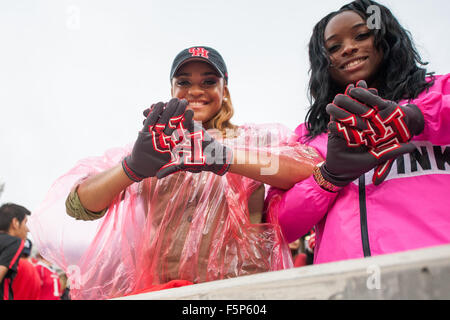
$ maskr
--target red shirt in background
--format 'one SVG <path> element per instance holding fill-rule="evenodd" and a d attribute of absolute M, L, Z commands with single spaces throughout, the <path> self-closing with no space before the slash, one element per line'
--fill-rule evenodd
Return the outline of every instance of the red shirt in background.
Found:
<path fill-rule="evenodd" d="M 14 295 L 14 300 L 38 300 L 40 296 L 41 282 L 40 277 L 36 268 L 28 259 L 24 258 L 20 258 L 18 266 L 17 274 L 12 284 L 13 291 Z"/>
<path fill-rule="evenodd" d="M 300 253 L 295 257 L 294 262 L 294 267 L 299 267 L 306 266 L 306 254 L 304 253 Z"/>
<path fill-rule="evenodd" d="M 40 261 L 36 264 L 36 268 L 40 277 L 41 282 L 40 295 L 39 300 L 60 300 L 61 291 L 61 287 L 59 277 L 56 271 L 51 267 L 47 265 L 44 262 Z"/>

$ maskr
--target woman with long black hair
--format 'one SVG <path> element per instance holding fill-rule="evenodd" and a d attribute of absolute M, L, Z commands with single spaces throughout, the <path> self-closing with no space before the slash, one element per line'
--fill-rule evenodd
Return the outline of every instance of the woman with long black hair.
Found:
<path fill-rule="evenodd" d="M 352 2 L 329 14 L 316 24 L 309 44 L 310 72 L 309 90 L 311 103 L 305 122 L 296 129 L 300 141 L 314 147 L 326 160 L 315 168 L 311 177 L 298 183 L 287 192 L 272 187 L 266 200 L 266 207 L 278 214 L 278 220 L 288 241 L 294 241 L 314 227 L 316 231 L 315 263 L 320 263 L 402 251 L 436 245 L 450 243 L 450 217 L 447 212 L 450 202 L 447 193 L 450 182 L 450 75 L 436 76 L 426 70 L 408 31 L 403 28 L 388 8 L 373 1 L 360 0 Z"/>

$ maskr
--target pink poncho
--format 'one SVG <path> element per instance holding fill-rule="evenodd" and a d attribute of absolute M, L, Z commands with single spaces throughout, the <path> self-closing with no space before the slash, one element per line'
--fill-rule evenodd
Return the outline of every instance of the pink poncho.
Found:
<path fill-rule="evenodd" d="M 87 177 L 115 166 L 130 152 L 132 145 L 108 150 L 103 156 L 84 159 L 54 183 L 43 202 L 30 218 L 29 226 L 37 247 L 43 256 L 64 270 L 71 281 L 71 295 L 73 299 L 105 299 L 165 288 L 289 268 L 293 266 L 290 251 L 276 223 L 252 224 L 249 219 L 248 198 L 262 184 L 246 177 L 230 173 L 220 176 L 207 172 L 198 173 L 180 172 L 159 180 L 151 178 L 133 184 L 118 195 L 110 205 L 105 216 L 95 221 L 78 221 L 68 216 L 65 211 L 65 201 L 71 189 L 78 183 Z M 320 162 L 314 150 L 295 141 L 299 138 L 281 125 L 247 125 L 239 128 L 237 137 L 223 140 L 225 144 L 240 149 L 256 151 L 259 156 L 266 154 L 275 157 L 282 155 L 296 161 L 300 165 Z M 268 168 L 266 174 L 272 174 Z"/>

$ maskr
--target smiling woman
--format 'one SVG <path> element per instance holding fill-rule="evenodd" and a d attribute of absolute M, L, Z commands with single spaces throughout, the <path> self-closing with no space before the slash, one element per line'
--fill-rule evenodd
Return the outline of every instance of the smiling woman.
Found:
<path fill-rule="evenodd" d="M 225 129 L 235 129 L 236 127 L 229 122 L 233 114 L 233 109 L 230 96 L 225 78 L 219 74 L 219 71 L 214 66 L 207 62 L 195 58 L 186 60 L 183 64 L 176 67 L 174 76 L 171 80 L 172 84 L 172 96 L 181 99 L 186 99 L 189 103 L 187 108 L 194 111 L 194 120 L 202 122 L 204 127 L 208 129 L 215 128 L 221 131 L 225 134 Z M 222 72 L 226 73 L 226 69 Z"/>
<path fill-rule="evenodd" d="M 187 108 L 194 110 L 194 120 L 207 123 L 211 119 L 221 110 L 226 90 L 224 84 L 224 79 L 217 75 L 212 66 L 204 62 L 193 61 L 185 64 L 179 69 L 172 81 L 172 96 L 181 99 L 185 99 L 189 102 Z"/>
<path fill-rule="evenodd" d="M 46 258 L 67 271 L 77 265 L 78 283 L 70 290 L 74 299 L 103 299 L 148 291 L 293 267 L 292 257 L 276 223 L 261 223 L 265 191 L 264 183 L 284 189 L 309 176 L 315 164 L 322 160 L 312 149 L 296 142 L 294 134 L 280 124 L 235 126 L 230 122 L 233 112 L 228 85 L 228 73 L 224 60 L 215 49 L 207 47 L 191 47 L 180 52 L 174 60 L 170 74 L 172 99 L 167 103 L 159 102 L 144 112 L 144 125 L 133 145 L 108 151 L 103 157 L 84 159 L 55 183 L 42 206 L 35 212 L 30 223 L 33 236 Z M 65 248 L 75 241 L 63 234 L 61 239 L 45 230 L 45 226 L 59 222 L 63 229 L 83 228 L 72 221 L 66 222 L 61 215 L 61 211 L 78 220 L 98 220 L 99 225 L 95 240 L 74 259 L 67 257 Z"/>
<path fill-rule="evenodd" d="M 299 141 L 315 147 L 326 160 L 315 168 L 312 176 L 298 183 L 288 191 L 271 189 L 266 200 L 269 206 L 279 213 L 278 220 L 288 241 L 297 239 L 313 227 L 316 231 L 316 245 L 314 251 L 314 264 L 347 259 L 354 259 L 450 243 L 450 217 L 447 210 L 450 205 L 447 189 L 441 186 L 449 185 L 450 167 L 441 166 L 441 155 L 428 163 L 421 158 L 436 151 L 440 154 L 447 153 L 450 147 L 450 75 L 437 75 L 427 72 L 408 31 L 403 28 L 388 8 L 374 1 L 356 0 L 327 15 L 315 25 L 309 46 L 309 53 L 311 69 L 310 88 L 311 103 L 305 123 L 298 126 L 296 133 L 301 137 Z M 370 29 L 368 8 L 378 7 L 380 21 L 379 28 Z"/>
<path fill-rule="evenodd" d="M 427 63 L 422 62 L 408 31 L 404 29 L 390 11 L 383 6 L 373 1 L 355 1 L 343 6 L 340 10 L 329 13 L 315 25 L 309 45 L 309 52 L 311 75 L 309 82 L 309 97 L 311 104 L 306 116 L 306 124 L 308 131 L 308 136 L 312 138 L 326 131 L 329 120 L 329 116 L 326 112 L 325 108 L 334 98 L 338 93 L 343 93 L 347 85 L 363 79 L 372 87 L 376 87 L 383 98 L 397 101 L 407 97 L 414 98 L 433 84 L 424 78 L 431 75 L 424 67 Z M 379 13 L 379 28 L 374 24 L 367 22 L 372 17 L 367 13 L 370 6 L 377 6 Z"/>
<path fill-rule="evenodd" d="M 374 35 L 362 17 L 356 13 L 351 11 L 346 11 L 333 17 L 329 22 L 324 32 L 325 42 L 325 46 L 329 53 L 329 58 L 331 62 L 330 74 L 334 81 L 341 86 L 345 86 L 350 83 L 355 83 L 361 79 L 366 79 L 371 86 L 377 75 L 376 71 L 379 69 L 383 59 L 383 53 L 374 46 Z"/>

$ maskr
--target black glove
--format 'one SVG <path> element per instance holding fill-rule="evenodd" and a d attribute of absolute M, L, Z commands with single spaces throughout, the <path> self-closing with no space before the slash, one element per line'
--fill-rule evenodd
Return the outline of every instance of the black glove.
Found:
<path fill-rule="evenodd" d="M 410 141 L 412 136 L 420 134 L 424 128 L 424 118 L 422 113 L 416 105 L 412 104 L 404 106 L 399 106 L 396 102 L 385 100 L 378 96 L 376 89 L 367 89 L 367 84 L 363 81 L 359 81 L 356 88 L 352 85 L 348 86 L 345 94 L 340 94 L 336 96 L 332 104 L 327 105 L 327 113 L 331 115 L 331 120 L 338 121 L 344 124 L 349 128 L 348 133 L 349 142 L 352 144 L 364 144 L 371 147 L 377 147 L 393 141 L 400 143 L 404 143 Z"/>
<path fill-rule="evenodd" d="M 391 160 L 397 158 L 399 155 L 411 152 L 415 149 L 415 145 L 408 143 L 395 143 L 382 146 L 376 149 L 367 147 L 363 145 L 349 147 L 348 143 L 343 130 L 344 126 L 340 122 L 331 121 L 328 126 L 329 131 L 328 136 L 327 154 L 325 163 L 320 167 L 320 171 L 324 179 L 334 185 L 339 187 L 343 187 L 372 169 L 377 167 L 373 180 L 374 184 L 379 184 L 386 176 L 392 164 Z"/>
<path fill-rule="evenodd" d="M 161 167 L 169 162 L 171 158 L 171 150 L 179 141 L 175 140 L 171 137 L 173 132 L 180 126 L 182 121 L 189 121 L 192 116 L 192 111 L 187 115 L 188 119 L 184 119 L 185 110 L 188 103 L 184 100 L 172 99 L 166 105 L 160 102 L 152 106 L 144 123 L 144 128 L 140 131 L 137 139 L 133 147 L 131 154 L 124 158 L 122 162 L 122 167 L 129 178 L 134 181 L 138 182 L 145 178 L 156 176 L 156 174 Z"/>
<path fill-rule="evenodd" d="M 171 161 L 167 164 L 163 166 L 157 174 L 157 178 L 162 178 L 179 171 L 187 171 L 194 172 L 209 171 L 219 175 L 224 175 L 228 170 L 233 158 L 233 153 L 231 149 L 216 140 L 202 127 L 201 123 L 193 121 L 191 117 L 183 122 L 184 132 L 180 143 L 177 143 L 171 150 Z"/>
<path fill-rule="evenodd" d="M 340 130 L 345 138 L 349 147 L 356 147 L 363 145 L 373 149 L 375 154 L 377 149 L 385 149 L 394 148 L 401 143 L 406 143 L 415 135 L 423 131 L 424 123 L 424 118 L 419 108 L 415 105 L 408 105 L 404 107 L 399 106 L 394 102 L 382 99 L 378 95 L 377 90 L 372 88 L 368 89 L 365 81 L 358 81 L 356 88 L 352 85 L 348 86 L 344 95 L 337 95 L 332 104 L 327 106 L 327 112 L 330 116 L 332 121 L 338 121 L 344 126 L 340 126 Z M 392 158 L 387 161 L 378 165 L 375 169 L 373 180 L 374 185 L 380 185 L 389 173 L 395 158 Z"/>

